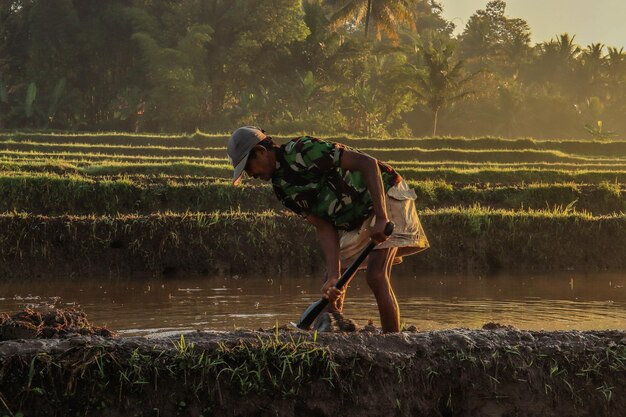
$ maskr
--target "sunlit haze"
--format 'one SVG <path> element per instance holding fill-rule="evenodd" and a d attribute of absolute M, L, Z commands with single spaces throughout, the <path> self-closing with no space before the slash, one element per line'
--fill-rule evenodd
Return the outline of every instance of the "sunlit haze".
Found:
<path fill-rule="evenodd" d="M 597 0 L 593 2 L 582 1 L 552 0 L 508 0 L 506 14 L 510 17 L 518 17 L 527 21 L 531 27 L 533 43 L 549 40 L 557 35 L 565 32 L 576 35 L 576 43 L 585 46 L 591 43 L 601 42 L 608 46 L 622 47 L 626 45 L 626 27 L 623 21 L 626 16 L 626 2 L 619 0 Z M 454 22 L 457 27 L 457 32 L 461 33 L 470 16 L 477 10 L 485 7 L 487 0 L 441 0 L 444 10 L 444 17 Z"/>

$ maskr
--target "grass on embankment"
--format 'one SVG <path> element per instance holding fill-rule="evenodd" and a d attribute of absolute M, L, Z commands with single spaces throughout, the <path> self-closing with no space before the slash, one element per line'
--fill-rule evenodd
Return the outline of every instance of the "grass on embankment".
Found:
<path fill-rule="evenodd" d="M 596 162 L 615 163 L 623 163 L 624 159 L 614 158 L 591 158 L 567 154 L 560 151 L 546 150 L 495 150 L 491 149 L 469 150 L 446 149 L 398 148 L 360 148 L 364 152 L 383 161 L 391 160 L 408 161 L 456 161 L 490 163 L 529 163 L 533 162 L 564 163 L 592 163 Z"/>
<path fill-rule="evenodd" d="M 228 159 L 224 156 L 195 157 L 187 156 L 172 156 L 128 155 L 106 154 L 94 152 L 48 152 L 26 151 L 12 151 L 0 150 L 0 163 L 27 164 L 35 162 L 46 162 L 51 163 L 58 162 L 83 166 L 96 165 L 105 165 L 109 163 L 138 164 L 145 163 L 152 163 L 165 164 L 179 162 L 187 162 L 211 165 L 223 165 L 228 164 Z M 419 168 L 426 169 L 443 168 L 466 169 L 486 168 L 497 169 L 522 169 L 583 170 L 626 171 L 626 160 L 598 159 L 589 159 L 585 162 L 515 162 L 451 161 L 443 160 L 439 161 L 393 160 L 384 161 L 396 168 Z"/>
<path fill-rule="evenodd" d="M 95 152 L 49 152 L 27 151 L 6 151 L 0 150 L 0 160 L 4 162 L 25 162 L 41 160 L 54 161 L 56 160 L 68 163 L 81 164 L 88 164 L 114 162 L 138 163 L 145 162 L 159 163 L 186 162 L 228 164 L 228 159 L 225 154 L 219 157 L 212 157 L 172 156 L 128 155 L 106 154 Z M 626 167 L 626 163 L 616 165 Z"/>
<path fill-rule="evenodd" d="M 48 143 L 19 142 L 5 141 L 7 142 L 0 142 L 0 149 L 7 151 L 36 152 L 54 152 L 93 153 L 116 155 L 137 156 L 188 156 L 192 157 L 213 156 L 224 156 L 226 149 L 221 147 L 214 148 L 178 147 L 152 146 L 114 145 L 87 144 L 79 143 L 64 144 Z"/>
<path fill-rule="evenodd" d="M 470 138 L 448 137 L 424 138 L 392 138 L 388 139 L 368 138 L 357 138 L 344 135 L 338 136 L 317 136 L 322 139 L 339 142 L 357 148 L 411 148 L 434 149 L 450 148 L 454 149 L 535 150 L 547 150 L 560 151 L 579 155 L 598 156 L 626 157 L 626 141 L 616 140 L 550 140 L 491 138 Z M 225 147 L 229 137 L 229 134 L 206 134 L 198 132 L 191 135 L 169 135 L 114 133 L 79 134 L 61 133 L 31 133 L 23 132 L 13 133 L 0 133 L 0 141 L 54 143 L 58 144 L 73 143 L 132 146 L 200 147 Z M 273 135 L 274 139 L 280 144 L 300 135 Z"/>
<path fill-rule="evenodd" d="M 235 274 L 254 271 L 255 274 L 310 273 L 323 265 L 314 231 L 300 217 L 278 215 L 274 213 L 221 212 L 209 214 L 199 213 L 104 216 L 71 216 L 49 217 L 20 214 L 5 214 L 0 216 L 0 277 L 36 276 L 40 274 L 65 273 L 151 271 L 156 273 L 182 271 Z M 515 212 L 474 207 L 469 209 L 446 209 L 422 212 L 420 216 L 432 247 L 424 253 L 406 258 L 407 267 L 418 270 L 431 269 L 455 271 L 466 270 L 526 269 L 533 270 L 622 268 L 626 266 L 626 215 L 596 216 L 565 211 L 543 211 Z"/>
<path fill-rule="evenodd" d="M 225 147 L 228 141 L 229 135 L 223 134 L 210 134 L 198 132 L 190 135 L 186 134 L 165 134 L 143 133 L 112 132 L 90 133 L 64 133 L 34 132 L 0 132 L 0 142 L 6 142 L 10 141 L 19 142 L 70 144 L 81 143 L 99 145 L 138 146 L 194 147 Z"/>
<path fill-rule="evenodd" d="M 566 183 L 571 182 L 579 184 L 598 184 L 605 182 L 626 183 L 626 171 L 590 170 L 527 169 L 503 168 L 444 169 L 398 168 L 397 170 L 405 179 L 418 181 L 440 180 L 453 183 L 469 183 L 514 184 L 537 183 Z"/>
<path fill-rule="evenodd" d="M 571 163 L 592 163 L 597 162 L 614 163 L 622 163 L 626 162 L 623 158 L 604 158 L 579 156 L 555 150 L 540 150 L 528 149 L 512 150 L 486 149 L 455 149 L 451 148 L 435 149 L 425 149 L 417 147 L 405 148 L 398 148 L 382 147 L 378 146 L 371 148 L 358 148 L 362 151 L 382 160 L 419 161 L 456 161 L 479 162 L 508 163 L 552 162 Z M 207 148 L 185 147 L 111 145 L 39 143 L 6 141 L 0 143 L 0 150 L 13 152 L 80 153 L 96 153 L 106 155 L 145 156 L 182 157 L 186 156 L 198 158 L 203 157 L 223 158 L 226 153 L 225 147 L 211 147 Z"/>
<path fill-rule="evenodd" d="M 0 211 L 15 211 L 49 215 L 72 214 L 99 214 L 136 213 L 146 214 L 158 211 L 221 211 L 236 208 L 248 211 L 279 210 L 283 209 L 269 185 L 232 187 L 229 181 L 210 181 L 192 182 L 185 180 L 146 178 L 138 180 L 132 179 L 96 179 L 66 175 L 16 175 L 0 175 Z M 619 184 L 605 182 L 599 185 L 584 186 L 573 184 L 533 184 L 522 186 L 475 186 L 453 185 L 439 181 L 411 182 L 410 186 L 415 189 L 418 196 L 416 203 L 418 210 L 457 206 L 469 206 L 477 204 L 494 208 L 519 209 L 569 208 L 596 214 L 605 214 L 626 211 L 626 199 Z"/>
<path fill-rule="evenodd" d="M 603 182 L 613 182 L 622 183 L 626 182 L 626 170 L 592 169 L 587 170 L 561 169 L 539 168 L 499 167 L 493 168 L 483 163 L 483 167 L 469 168 L 448 168 L 414 167 L 396 166 L 397 170 L 405 179 L 422 181 L 439 180 L 455 183 L 481 183 L 504 184 L 545 183 L 557 183 L 574 182 L 580 184 L 599 184 Z M 0 172 L 43 172 L 47 169 L 52 172 L 59 172 L 80 173 L 91 176 L 152 175 L 214 177 L 227 179 L 232 177 L 232 165 L 216 163 L 205 164 L 188 162 L 160 163 L 149 162 L 143 163 L 118 163 L 90 164 L 83 166 L 61 161 L 57 163 L 50 161 L 20 161 L 10 162 L 0 161 Z"/>
<path fill-rule="evenodd" d="M 40 165 L 44 164 L 49 167 L 51 172 L 59 172 L 66 167 L 74 166 L 76 172 L 80 168 L 86 171 L 91 167 L 93 172 L 114 175 L 129 173 L 135 174 L 143 172 L 159 175 L 164 171 L 171 171 L 188 163 L 208 169 L 225 168 L 231 168 L 227 158 L 213 157 L 183 157 L 106 155 L 95 153 L 59 153 L 23 152 L 6 152 L 0 151 L 0 171 L 43 172 Z M 400 172 L 406 172 L 429 170 L 440 170 L 444 169 L 456 171 L 495 170 L 572 171 L 586 171 L 615 172 L 626 171 L 626 161 L 619 163 L 596 162 L 590 163 L 559 163 L 541 162 L 519 163 L 495 163 L 456 161 L 397 161 L 393 160 L 387 162 Z M 179 173 L 183 174 L 184 170 Z"/>
<path fill-rule="evenodd" d="M 100 164 L 74 164 L 62 161 L 0 161 L 0 172 L 6 174 L 24 172 L 44 172 L 78 174 L 93 176 L 138 175 L 186 175 L 202 177 L 211 177 L 232 178 L 233 165 L 221 164 L 207 164 L 188 162 L 156 163 L 152 162 L 140 163 L 125 163 L 119 162 Z"/>
<path fill-rule="evenodd" d="M 338 334 L 297 333 L 278 329 L 274 332 L 248 331 L 188 333 L 177 338 L 143 339 L 94 339 L 78 337 L 62 340 L 5 342 L 0 350 L 2 405 L 11 415 L 36 415 L 41 417 L 98 415 L 117 416 L 137 415 L 260 416 L 260 410 L 270 410 L 273 417 L 330 417 L 339 414 L 351 417 L 376 417 L 389 414 L 399 417 L 430 416 L 474 416 L 477 410 L 500 410 L 512 416 L 522 409 L 525 416 L 559 417 L 580 415 L 617 416 L 626 406 L 626 398 L 621 394 L 626 388 L 626 348 L 623 331 L 576 332 L 532 332 L 500 328 L 493 331 L 477 330 L 446 330 L 382 335 L 366 333 Z"/>

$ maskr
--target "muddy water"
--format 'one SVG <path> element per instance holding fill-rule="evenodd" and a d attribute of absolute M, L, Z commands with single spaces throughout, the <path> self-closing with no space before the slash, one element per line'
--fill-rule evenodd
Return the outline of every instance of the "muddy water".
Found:
<path fill-rule="evenodd" d="M 79 280 L 75 277 L 48 282 L 0 283 L 0 312 L 14 312 L 25 307 L 52 305 L 59 307 L 80 306 L 87 314 L 92 323 L 107 326 L 124 334 L 143 334 L 195 329 L 267 328 L 297 320 L 302 311 L 317 298 L 321 280 L 315 277 L 266 278 L 180 277 L 164 279 L 151 278 L 122 280 L 105 277 L 87 277 Z M 502 274 L 495 276 L 422 275 L 395 273 L 393 281 L 402 314 L 402 321 L 424 330 L 458 327 L 477 328 L 488 322 L 498 322 L 524 329 L 541 330 L 561 330 L 626 329 L 626 274 L 608 273 L 566 273 L 535 275 Z M 371 318 L 378 325 L 378 314 L 374 298 L 365 282 L 365 277 L 360 273 L 349 289 L 345 315 L 363 325 Z"/>

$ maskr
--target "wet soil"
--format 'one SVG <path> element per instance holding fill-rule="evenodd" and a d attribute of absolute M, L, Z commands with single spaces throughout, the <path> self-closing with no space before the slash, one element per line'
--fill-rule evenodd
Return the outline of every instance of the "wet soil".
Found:
<path fill-rule="evenodd" d="M 112 337 L 112 332 L 106 328 L 92 325 L 88 320 L 85 313 L 74 308 L 62 309 L 51 308 L 38 311 L 31 309 L 26 309 L 10 316 L 5 313 L 0 314 L 0 341 L 20 339 L 51 338 L 65 337 L 71 335 L 96 335 L 106 337 Z"/>
<path fill-rule="evenodd" d="M 422 332 L 414 329 L 395 334 L 383 334 L 371 324 L 340 332 L 329 317 L 331 332 L 306 332 L 287 325 L 272 329 L 197 332 L 155 337 L 109 338 L 76 334 L 54 339 L 16 340 L 0 342 L 0 389 L 6 413 L 48 416 L 101 415 L 284 416 L 620 416 L 626 404 L 626 331 L 554 332 L 525 331 L 496 323 L 488 323 L 481 330 L 456 329 Z"/>

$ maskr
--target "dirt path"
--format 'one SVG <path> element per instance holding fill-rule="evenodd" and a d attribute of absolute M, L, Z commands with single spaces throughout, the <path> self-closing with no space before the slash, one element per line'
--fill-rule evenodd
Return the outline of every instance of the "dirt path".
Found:
<path fill-rule="evenodd" d="M 336 332 L 315 334 L 286 327 L 264 331 L 194 332 L 172 337 L 125 338 L 76 335 L 62 338 L 0 341 L 0 413 L 9 415 L 70 416 L 87 415 L 292 416 L 619 416 L 626 406 L 626 331 L 563 332 L 532 332 L 491 324 L 480 330 L 455 329 L 426 332 L 413 331 L 384 335 L 376 331 Z"/>

